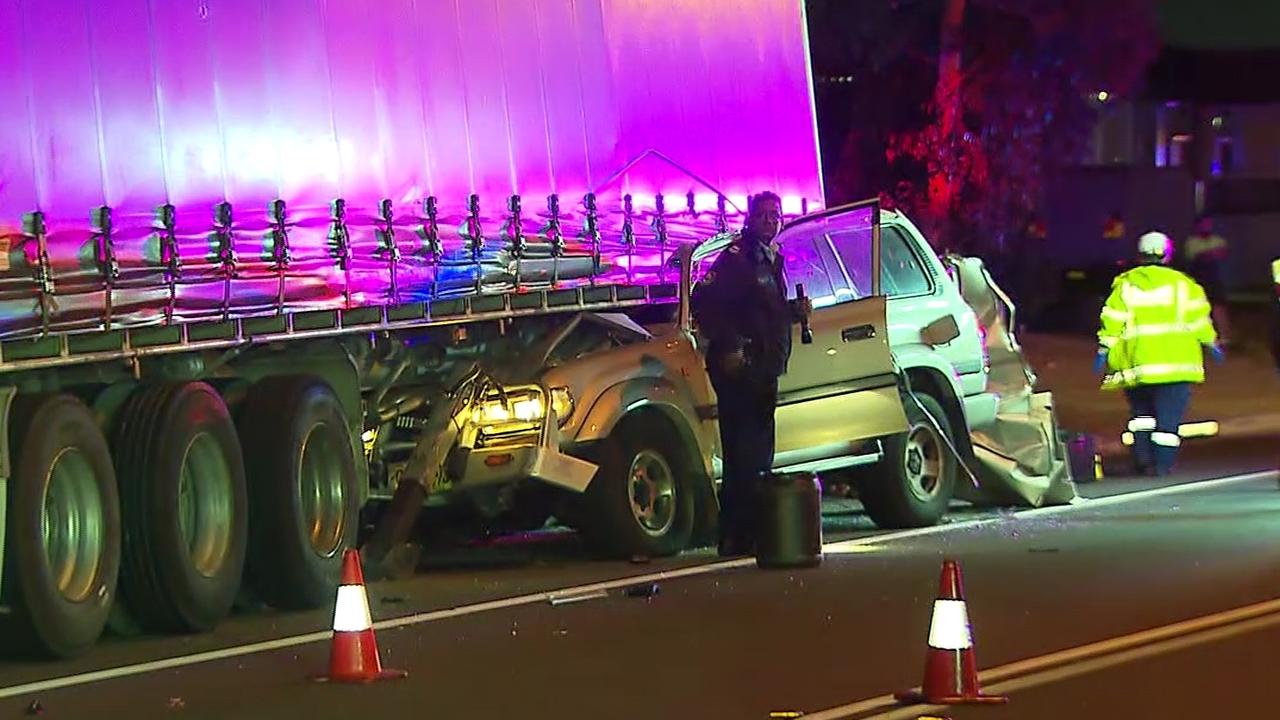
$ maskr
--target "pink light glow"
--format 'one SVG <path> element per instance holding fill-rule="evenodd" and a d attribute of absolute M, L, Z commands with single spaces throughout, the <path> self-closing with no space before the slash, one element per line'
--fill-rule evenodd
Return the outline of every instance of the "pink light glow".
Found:
<path fill-rule="evenodd" d="M 258 0 L 222 0 L 201 13 L 195 3 L 150 3 L 145 0 L 15 0 L 0 7 L 0 36 L 17 40 L 0 45 L 0 95 L 32 100 L 12 106 L 0 128 L 0 217 L 13 219 L 40 207 L 54 221 L 84 222 L 91 207 L 107 202 L 123 215 L 168 202 L 200 213 L 224 198 L 255 214 L 276 196 L 299 208 L 344 196 L 353 207 L 428 191 L 450 207 L 474 190 L 494 209 L 513 191 L 541 199 L 549 192 L 592 187 L 647 149 L 657 149 L 731 195 L 740 208 L 749 192 L 782 187 L 800 197 L 821 195 L 799 0 L 684 0 L 658 5 L 642 0 L 506 0 L 502 4 L 422 0 L 386 0 L 376 6 L 297 0 L 275 9 L 269 19 Z M 673 167 L 644 163 L 626 176 L 645 209 L 660 189 L 672 210 L 686 208 L 685 193 L 695 191 L 699 210 L 714 210 L 715 196 Z M 91 39 L 89 28 L 112 28 L 105 36 Z"/>
<path fill-rule="evenodd" d="M 782 195 L 782 210 L 785 215 L 800 215 L 804 204 L 802 198 L 797 195 Z"/>
<path fill-rule="evenodd" d="M 654 160 L 652 154 L 599 193 L 600 229 L 610 253 L 616 252 L 623 193 L 632 191 L 639 243 L 652 243 L 651 215 L 656 192 L 664 193 L 671 239 L 690 241 L 713 233 L 717 196 L 693 174 L 729 196 L 730 227 L 740 227 L 748 193 L 782 189 L 787 213 L 799 213 L 798 198 L 819 198 L 822 192 L 800 0 L 503 0 L 499 3 L 416 0 L 361 2 L 228 0 L 207 3 L 136 0 L 12 0 L 0 3 L 0 97 L 10 98 L 0 129 L 0 227 L 21 228 L 24 213 L 45 212 L 49 255 L 61 293 L 101 284 L 91 254 L 90 210 L 104 204 L 114 208 L 114 248 L 127 272 L 156 277 L 154 210 L 168 201 L 177 208 L 177 226 L 188 238 L 180 257 L 188 277 L 214 272 L 218 261 L 207 249 L 214 205 L 226 199 L 234 208 L 233 244 L 246 270 L 246 301 L 269 307 L 275 298 L 267 206 L 278 198 L 288 203 L 290 286 L 304 303 L 330 302 L 345 278 L 333 276 L 328 235 L 330 202 L 346 198 L 348 228 L 358 264 L 375 262 L 377 202 L 392 198 L 399 246 L 407 257 L 420 251 L 424 195 L 438 196 L 440 239 L 446 252 L 458 252 L 467 195 L 480 194 L 482 227 L 490 247 L 500 242 L 508 195 L 521 193 L 526 232 L 543 225 L 548 193 L 560 193 L 564 235 L 575 243 L 582 233 L 582 196 L 652 149 L 688 170 Z M 14 253 L 14 267 L 0 270 L 0 280 L 31 281 L 33 261 Z M 0 299 L 0 319 L 31 316 L 34 287 L 9 307 Z M 403 270 L 401 292 L 418 292 L 430 283 L 430 273 Z M 357 280 L 353 299 L 381 298 L 380 279 Z M 215 307 L 223 289 L 218 283 L 195 293 L 201 307 Z M 636 255 L 636 266 L 661 267 L 664 257 Z M 688 214 L 688 193 L 695 192 L 696 219 Z"/>

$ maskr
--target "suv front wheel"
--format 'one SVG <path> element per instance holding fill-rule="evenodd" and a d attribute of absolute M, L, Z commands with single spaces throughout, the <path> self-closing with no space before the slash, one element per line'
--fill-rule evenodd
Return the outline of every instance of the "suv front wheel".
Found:
<path fill-rule="evenodd" d="M 694 523 L 694 498 L 691 467 L 678 435 L 668 424 L 651 417 L 638 416 L 622 421 L 600 449 L 600 468 L 585 493 L 586 508 L 581 527 L 591 544 L 613 556 L 665 556 L 677 553 L 689 545 Z"/>
<path fill-rule="evenodd" d="M 920 406 L 908 396 L 904 396 L 903 401 L 909 426 L 906 432 L 887 438 L 884 442 L 885 457 L 880 464 L 861 474 L 858 490 L 861 501 L 869 516 L 880 528 L 908 528 L 934 525 L 943 517 L 953 496 L 958 466 L 948 444 L 954 445 L 954 434 L 941 404 L 929 394 L 916 393 Z M 938 427 L 934 427 L 920 405 L 936 420 Z"/>

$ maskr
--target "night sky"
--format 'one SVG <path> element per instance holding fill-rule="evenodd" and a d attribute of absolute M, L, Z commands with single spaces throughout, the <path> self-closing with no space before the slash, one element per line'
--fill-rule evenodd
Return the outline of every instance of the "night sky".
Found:
<path fill-rule="evenodd" d="M 1169 45 L 1186 48 L 1207 48 L 1227 50 L 1280 47 L 1280 0 L 1162 0 L 1160 4 L 1161 31 L 1165 41 Z"/>

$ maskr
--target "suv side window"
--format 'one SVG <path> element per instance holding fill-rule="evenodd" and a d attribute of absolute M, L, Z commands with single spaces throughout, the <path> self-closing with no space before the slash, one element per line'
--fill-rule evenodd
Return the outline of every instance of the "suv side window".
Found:
<path fill-rule="evenodd" d="M 782 250 L 784 263 L 784 273 L 787 284 L 786 295 L 794 298 L 796 284 L 803 284 L 806 295 L 810 297 L 815 306 L 824 306 L 836 303 L 836 290 L 839 286 L 838 277 L 831 273 L 813 236 L 789 238 Z"/>
<path fill-rule="evenodd" d="M 862 299 L 871 296 L 873 287 L 872 266 L 872 229 L 868 226 L 839 228 L 826 235 L 825 240 L 851 292 L 848 300 Z"/>
<path fill-rule="evenodd" d="M 834 234 L 819 230 L 805 235 L 792 235 L 787 238 L 783 248 L 786 278 L 788 283 L 787 296 L 794 297 L 795 284 L 802 283 L 815 308 L 825 307 L 852 301 L 865 297 L 869 294 L 870 279 L 868 274 L 867 286 L 860 288 L 856 280 L 859 276 L 843 261 L 832 240 Z"/>
<path fill-rule="evenodd" d="M 891 225 L 881 227 L 881 264 L 882 282 L 885 294 L 890 297 L 929 294 L 933 288 L 931 279 L 900 229 Z"/>

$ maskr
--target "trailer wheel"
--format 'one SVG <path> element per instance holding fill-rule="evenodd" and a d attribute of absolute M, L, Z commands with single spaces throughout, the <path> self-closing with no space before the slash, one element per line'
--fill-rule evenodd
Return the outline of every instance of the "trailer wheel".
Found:
<path fill-rule="evenodd" d="M 958 464 L 945 443 L 955 436 L 941 404 L 932 396 L 922 393 L 915 394 L 945 434 L 945 439 L 909 397 L 903 397 L 909 426 L 906 432 L 887 438 L 884 442 L 885 459 L 877 465 L 859 469 L 858 478 L 859 497 L 868 514 L 879 528 L 923 527 L 936 524 L 946 512 L 953 494 Z"/>
<path fill-rule="evenodd" d="M 359 527 L 359 486 L 348 426 L 340 402 L 326 383 L 313 377 L 288 376 L 267 378 L 253 386 L 238 413 L 240 431 L 248 462 L 251 498 L 249 576 L 265 602 L 280 609 L 302 609 L 322 607 L 330 603 L 340 578 L 342 550 L 354 545 Z"/>
<path fill-rule="evenodd" d="M 106 441 L 86 405 L 68 395 L 18 395 L 9 416 L 9 444 L 13 455 L 7 495 L 8 517 L 3 579 L 4 601 L 12 608 L 9 614 L 0 614 L 0 637 L 5 638 L 3 646 L 29 654 L 53 658 L 70 658 L 83 652 L 97 640 L 105 625 L 115 594 L 121 554 L 121 525 L 115 475 Z"/>
<path fill-rule="evenodd" d="M 687 548 L 692 535 L 694 520 L 694 482 L 687 453 L 681 447 L 679 434 L 664 421 L 651 417 L 639 416 L 623 420 L 599 449 L 600 468 L 586 491 L 586 509 L 580 523 L 584 533 L 592 544 L 615 556 L 669 556 Z"/>
<path fill-rule="evenodd" d="M 145 630 L 184 632 L 211 630 L 231 609 L 242 576 L 247 540 L 247 503 L 241 447 L 225 403 L 213 388 L 200 381 L 183 384 L 145 387 L 134 393 L 119 416 L 115 444 L 125 528 L 122 593 L 129 610 Z"/>

